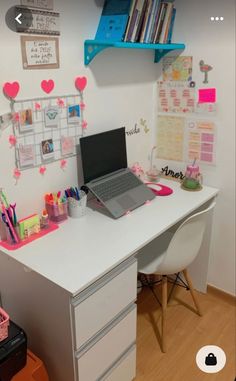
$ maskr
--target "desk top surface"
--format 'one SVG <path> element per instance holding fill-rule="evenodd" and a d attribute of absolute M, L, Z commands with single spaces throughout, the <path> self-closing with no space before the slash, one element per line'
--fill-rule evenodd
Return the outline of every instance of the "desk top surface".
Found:
<path fill-rule="evenodd" d="M 88 208 L 86 215 L 78 219 L 70 218 L 60 225 L 59 229 L 15 251 L 11 251 L 1 248 L 1 252 L 16 260 L 25 266 L 40 274 L 64 289 L 72 295 L 76 295 L 113 268 L 135 253 L 142 247 L 213 197 L 217 195 L 218 190 L 204 185 L 202 191 L 190 192 L 182 190 L 178 182 L 161 179 L 161 183 L 171 187 L 174 192 L 169 196 L 155 198 L 150 204 L 141 206 L 127 215 L 116 220 Z"/>

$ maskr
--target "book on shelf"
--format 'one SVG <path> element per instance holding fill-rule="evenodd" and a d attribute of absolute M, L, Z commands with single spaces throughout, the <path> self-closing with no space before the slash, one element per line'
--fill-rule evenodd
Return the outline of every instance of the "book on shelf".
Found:
<path fill-rule="evenodd" d="M 141 26 L 143 17 L 144 15 L 144 9 L 146 2 L 146 0 L 137 0 L 133 2 L 135 3 L 131 17 L 131 21 L 127 32 L 127 37 L 126 35 L 125 41 L 130 42 L 136 42 L 138 39 L 138 34 L 140 31 Z"/>
<path fill-rule="evenodd" d="M 151 21 L 153 14 L 153 10 L 155 5 L 155 1 L 157 0 L 151 0 L 151 4 L 149 9 L 147 22 L 145 31 L 144 36 L 144 41 L 142 42 L 146 43 L 148 42 L 148 38 L 151 26 Z"/>
<path fill-rule="evenodd" d="M 171 43 L 173 31 L 174 24 L 176 13 L 176 8 L 173 8 L 171 18 L 170 26 L 168 36 L 167 43 Z"/>
<path fill-rule="evenodd" d="M 156 31 L 158 24 L 159 19 L 161 10 L 161 0 L 159 0 L 157 4 L 157 7 L 155 11 L 154 17 L 153 24 L 150 37 L 150 42 L 153 43 L 154 43 L 154 40 Z"/>
<path fill-rule="evenodd" d="M 142 43 L 144 42 L 145 32 L 146 34 L 147 25 L 149 20 L 150 12 L 150 8 L 151 10 L 153 0 L 147 0 L 145 11 L 143 22 L 141 29 L 140 38 L 140 42 Z"/>
<path fill-rule="evenodd" d="M 166 2 L 166 9 L 165 16 L 164 18 L 162 27 L 159 39 L 159 43 L 166 43 L 167 41 L 168 36 L 168 32 L 170 25 L 171 18 L 173 6 L 173 3 L 168 2 L 167 4 Z"/>
<path fill-rule="evenodd" d="M 136 33 L 134 37 L 134 42 L 139 42 L 140 40 L 141 32 L 144 19 L 146 11 L 146 7 L 147 7 L 148 0 L 144 0 L 144 1 L 140 15 L 138 23 L 138 25 Z"/>
<path fill-rule="evenodd" d="M 129 13 L 127 25 L 125 34 L 124 39 L 124 41 L 128 41 L 128 37 L 129 39 L 131 34 L 130 32 L 131 24 L 133 22 L 132 18 L 133 18 L 134 9 L 137 2 L 137 0 L 132 0 L 132 2 Z"/>
<path fill-rule="evenodd" d="M 160 37 L 162 30 L 165 17 L 167 7 L 167 3 L 163 3 L 162 1 L 160 13 L 159 16 L 159 18 L 155 35 L 153 42 L 156 44 L 158 44 L 160 39 Z"/>
<path fill-rule="evenodd" d="M 158 15 L 158 11 L 161 1 L 159 0 L 154 0 L 154 1 L 151 8 L 150 13 L 149 21 L 148 23 L 146 37 L 144 41 L 144 42 L 149 43 L 153 43 L 153 39 L 152 37 L 154 26 L 156 22 L 156 19 Z"/>
<path fill-rule="evenodd" d="M 126 29 L 130 11 L 130 8 L 132 4 L 132 0 L 105 0 L 105 1 L 100 19 L 95 38 L 97 40 L 109 41 L 113 42 L 117 41 L 121 41 L 123 40 Z"/>

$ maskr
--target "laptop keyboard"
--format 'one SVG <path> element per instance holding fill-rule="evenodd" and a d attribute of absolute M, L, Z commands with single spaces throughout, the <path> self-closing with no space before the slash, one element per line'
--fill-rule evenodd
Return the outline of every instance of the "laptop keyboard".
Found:
<path fill-rule="evenodd" d="M 129 172 L 119 176 L 106 181 L 103 183 L 96 185 L 92 186 L 92 189 L 100 199 L 104 202 L 109 200 L 124 193 L 125 192 L 138 186 L 141 184 L 139 179 L 138 179 L 133 173 Z"/>

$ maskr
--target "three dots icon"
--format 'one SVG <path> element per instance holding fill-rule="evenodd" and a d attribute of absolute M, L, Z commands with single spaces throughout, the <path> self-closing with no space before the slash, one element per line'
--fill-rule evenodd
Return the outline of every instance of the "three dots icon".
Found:
<path fill-rule="evenodd" d="M 224 17 L 222 16 L 215 16 L 217 17 L 211 16 L 210 19 L 212 21 L 224 21 Z"/>

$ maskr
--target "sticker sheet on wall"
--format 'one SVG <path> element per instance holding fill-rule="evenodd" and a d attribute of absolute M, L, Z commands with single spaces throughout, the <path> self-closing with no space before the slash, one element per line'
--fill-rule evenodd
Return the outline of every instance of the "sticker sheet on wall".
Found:
<path fill-rule="evenodd" d="M 156 143 L 157 151 L 157 158 L 169 160 L 183 161 L 184 155 L 184 137 L 185 119 L 181 117 L 165 116 L 159 116 L 157 122 L 158 126 L 157 135 L 157 145 Z"/>
<path fill-rule="evenodd" d="M 7 83 L 3 86 L 3 91 L 6 97 L 10 100 L 10 104 L 12 119 L 12 133 L 9 137 L 10 146 L 15 148 L 15 164 L 14 177 L 20 177 L 21 171 L 35 167 L 39 168 L 39 173 L 43 175 L 46 171 L 46 165 L 56 161 L 60 161 L 60 168 L 65 169 L 68 158 L 76 155 L 76 146 L 79 142 L 79 138 L 84 135 L 87 125 L 84 115 L 85 106 L 83 95 L 84 90 L 87 84 L 87 77 L 77 77 L 75 80 L 75 86 L 78 92 L 70 95 L 51 96 L 46 96 L 39 98 L 20 100 L 15 100 L 20 88 L 19 82 Z M 41 88 L 43 92 L 49 95 L 54 89 L 55 85 L 54 80 L 50 79 L 41 81 Z"/>
<path fill-rule="evenodd" d="M 197 120 L 187 119 L 187 151 L 186 153 L 187 157 L 187 161 L 191 161 L 196 159 L 198 161 L 202 163 L 209 164 L 215 164 L 216 157 L 216 126 L 214 121 L 208 120 Z"/>
<path fill-rule="evenodd" d="M 168 113 L 182 113 L 186 114 L 189 113 L 193 113 L 195 109 L 195 89 L 190 87 L 187 82 L 175 81 L 158 81 L 158 111 Z"/>

